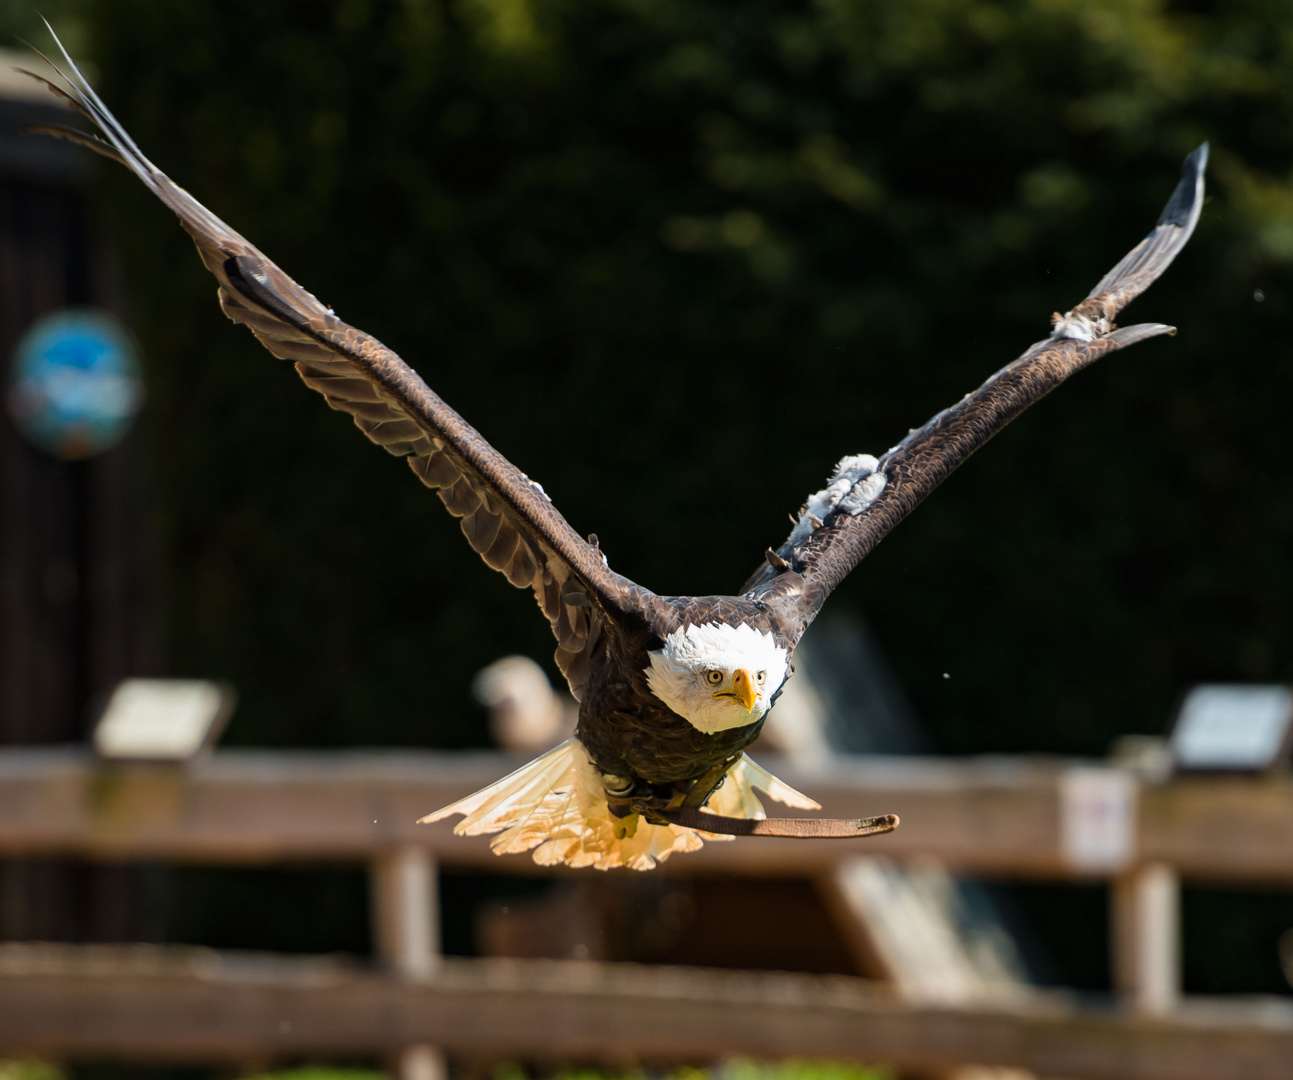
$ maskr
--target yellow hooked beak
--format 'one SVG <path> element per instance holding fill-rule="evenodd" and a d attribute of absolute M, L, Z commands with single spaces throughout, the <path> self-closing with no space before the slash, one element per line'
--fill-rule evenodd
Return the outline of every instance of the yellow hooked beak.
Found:
<path fill-rule="evenodd" d="M 738 669 L 734 674 L 732 696 L 747 708 L 747 712 L 752 712 L 758 697 L 751 675 L 744 669 Z"/>

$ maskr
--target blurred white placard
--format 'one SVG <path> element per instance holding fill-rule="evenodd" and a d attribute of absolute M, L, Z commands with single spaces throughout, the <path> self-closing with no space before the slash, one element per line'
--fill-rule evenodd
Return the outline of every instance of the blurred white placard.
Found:
<path fill-rule="evenodd" d="M 1238 685 L 1204 684 L 1191 690 L 1182 704 L 1170 738 L 1170 745 L 1175 766 L 1184 770 L 1261 771 L 1274 767 L 1288 748 L 1290 724 L 1293 720 L 1293 691 L 1283 685 Z"/>
<path fill-rule="evenodd" d="M 232 711 L 234 700 L 233 689 L 226 685 L 201 680 L 127 679 L 116 687 L 94 731 L 93 740 L 98 754 L 106 758 L 184 761 L 193 757 L 213 743 Z"/>
<path fill-rule="evenodd" d="M 1137 787 L 1135 779 L 1124 770 L 1093 767 L 1074 767 L 1063 772 L 1060 787 L 1060 817 L 1061 847 L 1066 863 L 1076 871 L 1099 873 L 1120 869 L 1130 864 L 1135 856 Z"/>

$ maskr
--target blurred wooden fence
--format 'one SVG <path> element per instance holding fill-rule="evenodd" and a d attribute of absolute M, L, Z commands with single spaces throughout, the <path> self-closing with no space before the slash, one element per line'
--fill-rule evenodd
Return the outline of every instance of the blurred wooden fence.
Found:
<path fill-rule="evenodd" d="M 1071 1077 L 1293 1078 L 1293 1007 L 1283 1002 L 1180 999 L 1177 943 L 1179 879 L 1293 886 L 1293 779 L 1198 777 L 1147 785 L 1128 772 L 1049 760 L 856 758 L 814 772 L 772 761 L 772 769 L 841 817 L 896 811 L 904 822 L 891 836 L 853 843 L 738 839 L 668 862 L 672 874 L 800 875 L 828 883 L 858 857 L 933 858 L 958 871 L 1013 878 L 1110 880 L 1114 885 L 1113 956 L 1126 1001 L 1117 1008 L 1036 992 L 959 1007 L 912 1004 L 855 979 L 736 974 L 591 964 L 440 960 L 436 935 L 436 865 L 528 874 L 544 872 L 525 857 L 495 858 L 483 838 L 454 838 L 449 825 L 417 826 L 415 818 L 501 775 L 512 763 L 496 754 L 219 752 L 187 767 L 104 763 L 77 748 L 0 751 L 0 856 L 57 855 L 94 860 L 261 864 L 303 859 L 367 862 L 373 870 L 375 934 L 387 971 L 376 974 L 329 961 L 222 956 L 204 951 L 13 945 L 0 948 L 0 1052 L 199 1061 L 309 1052 L 357 1053 L 434 1044 L 451 1052 L 516 1054 L 534 1058 L 701 1059 L 726 1054 L 833 1057 L 923 1069 L 973 1061 Z"/>

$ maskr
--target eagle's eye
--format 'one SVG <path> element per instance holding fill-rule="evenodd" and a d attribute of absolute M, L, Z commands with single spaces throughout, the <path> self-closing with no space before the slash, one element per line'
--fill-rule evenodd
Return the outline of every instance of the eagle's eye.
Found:
<path fill-rule="evenodd" d="M 712 669 L 705 672 L 705 677 L 709 684 L 716 686 L 721 684 L 723 680 L 723 675 L 721 671 Z"/>
<path fill-rule="evenodd" d="M 757 681 L 760 686 L 764 685 L 766 681 L 767 673 L 764 669 L 757 673 Z"/>

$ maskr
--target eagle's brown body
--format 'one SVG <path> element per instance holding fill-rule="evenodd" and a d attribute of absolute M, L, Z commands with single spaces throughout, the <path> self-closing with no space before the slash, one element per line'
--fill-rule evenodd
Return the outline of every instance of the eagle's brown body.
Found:
<path fill-rule="evenodd" d="M 756 600 L 733 597 L 700 597 L 676 598 L 651 596 L 643 621 L 633 630 L 623 624 L 608 634 L 607 648 L 593 654 L 580 708 L 577 735 L 602 773 L 633 778 L 664 788 L 696 780 L 716 765 L 739 755 L 761 732 L 764 720 L 710 735 L 698 730 L 657 698 L 647 685 L 648 652 L 659 649 L 667 635 L 680 627 L 714 622 L 743 623 L 771 633 L 781 646 L 793 651 L 794 641 Z"/>

